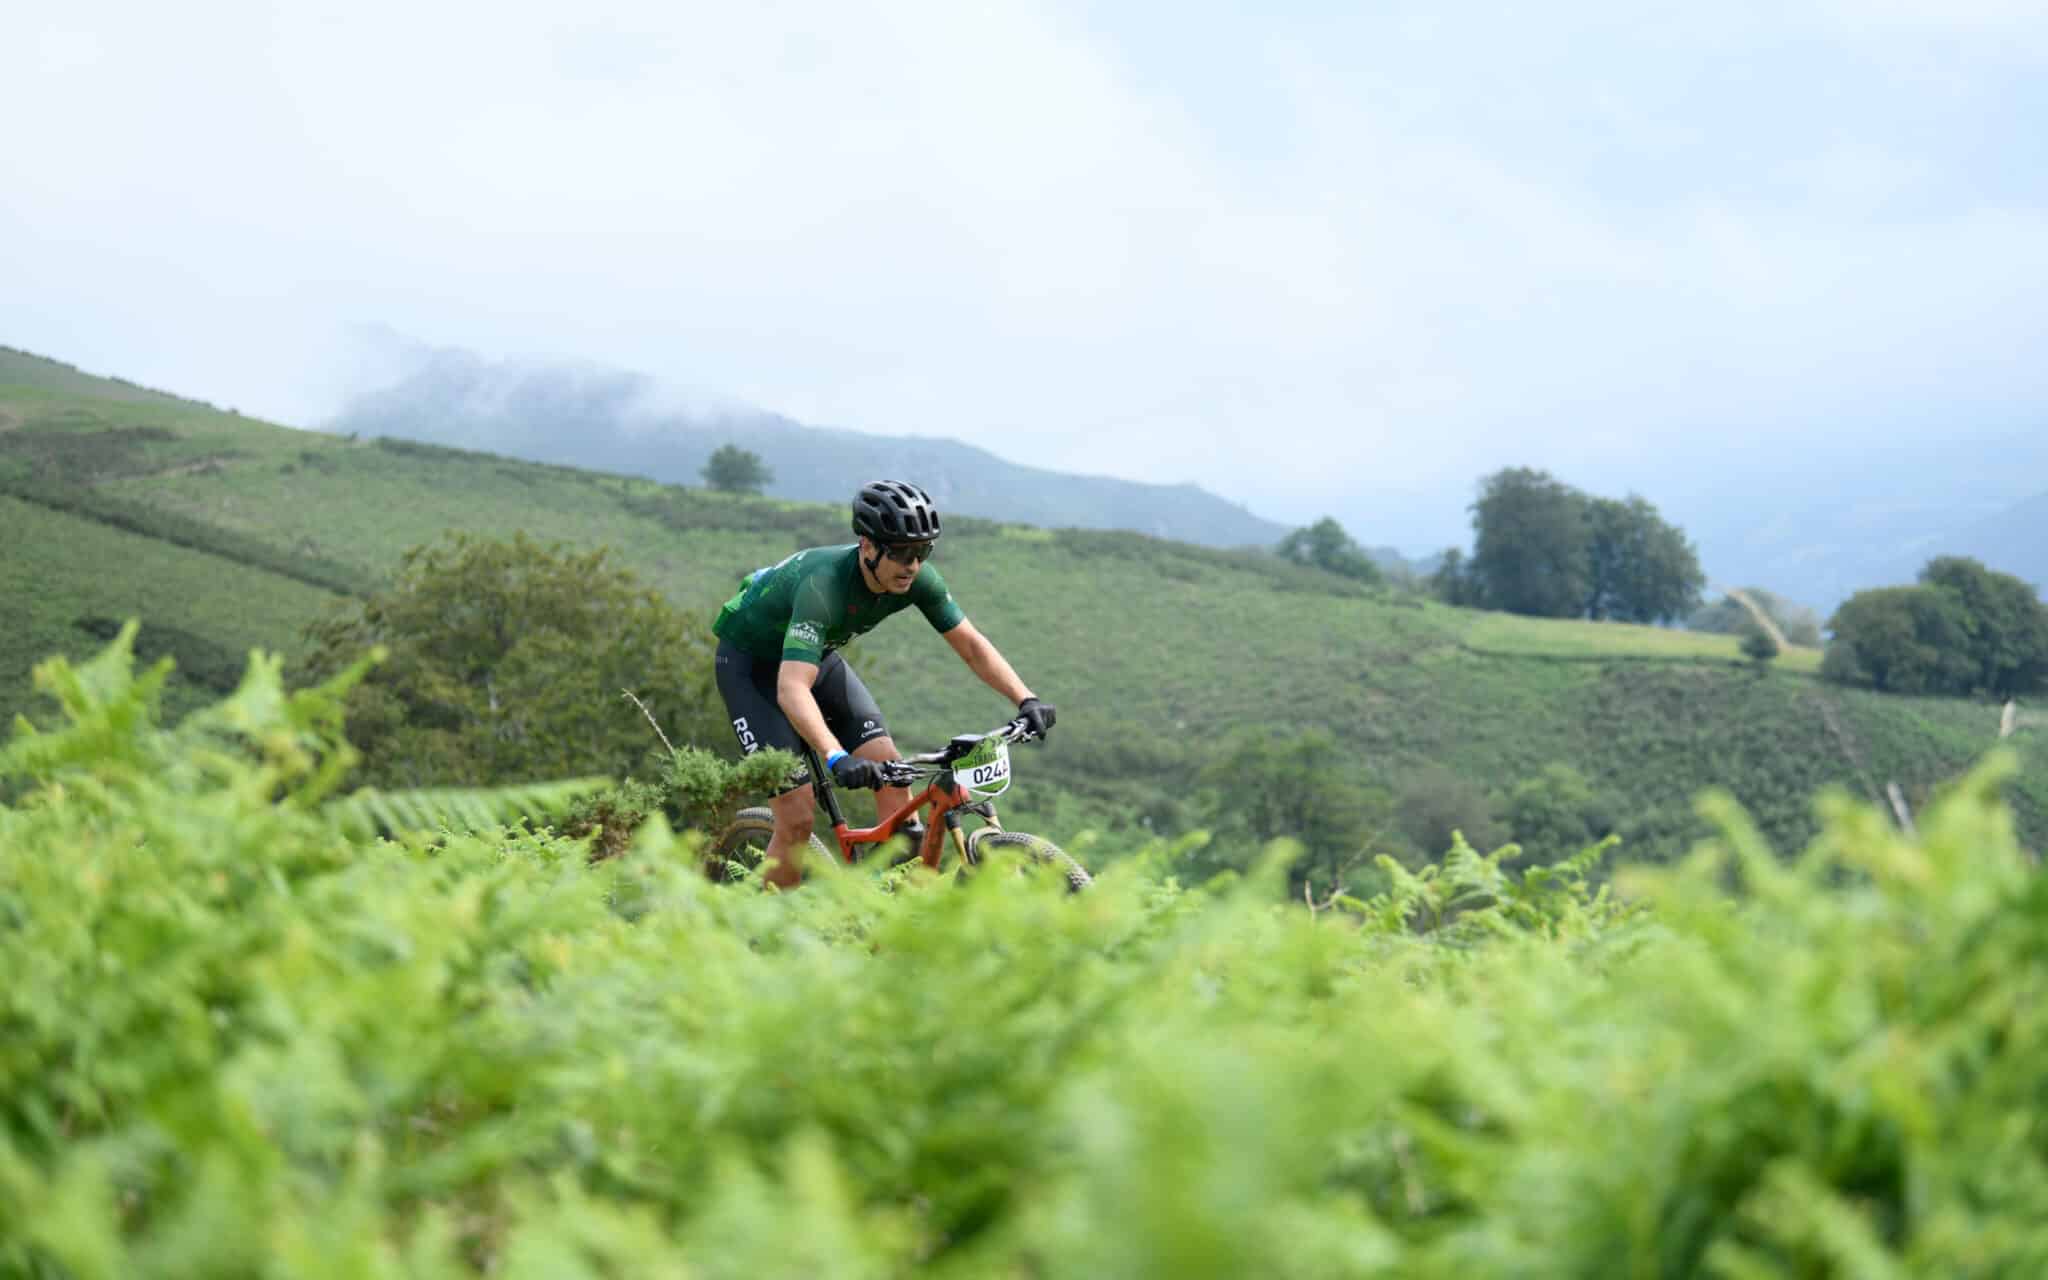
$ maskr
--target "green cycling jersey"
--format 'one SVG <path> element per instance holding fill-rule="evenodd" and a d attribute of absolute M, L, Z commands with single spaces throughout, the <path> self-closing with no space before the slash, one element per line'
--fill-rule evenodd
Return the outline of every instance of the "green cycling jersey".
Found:
<path fill-rule="evenodd" d="M 860 573 L 858 543 L 845 546 L 809 548 L 747 576 L 739 592 L 723 606 L 712 627 L 716 636 L 756 659 L 817 662 L 902 609 L 915 605 L 938 633 L 950 631 L 966 619 L 940 575 L 928 562 L 922 565 L 908 592 L 900 595 L 870 591 Z"/>

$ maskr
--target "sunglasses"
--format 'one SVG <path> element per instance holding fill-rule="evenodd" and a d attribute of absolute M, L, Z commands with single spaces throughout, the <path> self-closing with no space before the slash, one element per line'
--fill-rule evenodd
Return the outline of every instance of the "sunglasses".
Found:
<path fill-rule="evenodd" d="M 901 565 L 909 565 L 931 560 L 935 545 L 929 541 L 924 542 L 892 545 L 883 548 L 883 554 L 890 560 Z"/>

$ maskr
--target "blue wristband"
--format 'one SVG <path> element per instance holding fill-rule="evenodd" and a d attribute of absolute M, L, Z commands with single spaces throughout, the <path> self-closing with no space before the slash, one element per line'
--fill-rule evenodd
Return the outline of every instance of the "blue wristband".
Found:
<path fill-rule="evenodd" d="M 829 753 L 825 762 L 828 770 L 832 769 L 839 760 L 846 758 L 848 752 L 842 749 Z"/>

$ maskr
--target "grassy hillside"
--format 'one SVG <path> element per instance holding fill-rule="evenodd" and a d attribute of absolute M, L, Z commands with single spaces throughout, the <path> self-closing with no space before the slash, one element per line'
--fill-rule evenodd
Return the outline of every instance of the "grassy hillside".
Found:
<path fill-rule="evenodd" d="M 1995 709 L 1960 701 L 1909 700 L 1823 687 L 1810 677 L 1818 655 L 1794 651 L 1766 674 L 1742 664 L 1733 639 L 1613 625 L 1535 622 L 1365 591 L 1314 570 L 1122 533 L 1044 530 L 960 521 L 937 561 L 969 613 L 1062 713 L 1054 743 L 1020 756 L 1014 812 L 1061 834 L 1118 823 L 1178 828 L 1201 820 L 1187 783 L 1220 737 L 1252 726 L 1328 729 L 1361 779 L 1401 792 L 1447 771 L 1497 794 L 1561 761 L 1590 780 L 1636 855 L 1671 856 L 1699 830 L 1690 800 L 1707 785 L 1729 787 L 1782 845 L 1807 838 L 1813 789 L 1838 782 L 1868 796 L 1897 780 L 1917 803 L 1991 744 Z M 297 432 L 180 402 L 95 394 L 90 379 L 61 391 L 20 375 L 0 390 L 0 475 L 10 592 L 33 600 L 30 628 L 0 650 L 0 714 L 26 705 L 25 664 L 47 651 L 90 652 L 99 643 L 88 620 L 142 615 L 150 637 L 175 632 L 227 652 L 258 644 L 296 652 L 299 627 L 338 591 L 387 573 L 402 551 L 452 528 L 605 546 L 681 604 L 710 614 L 742 573 L 805 545 L 847 538 L 838 508 L 743 499 L 427 446 Z M 913 616 L 862 640 L 854 659 L 911 749 L 994 722 L 1007 712 Z M 2048 844 L 2048 736 L 2032 728 L 2016 740 L 2028 764 L 2015 788 L 2023 830 L 2034 845 Z"/>
<path fill-rule="evenodd" d="M 191 404 L 167 393 L 137 386 L 124 380 L 86 374 L 73 366 L 0 345 L 0 383 L 13 391 L 38 391 L 71 396 L 149 404 Z"/>
<path fill-rule="evenodd" d="M 170 694 L 170 709 L 182 712 L 231 690 L 243 672 L 249 647 L 289 638 L 334 595 L 315 587 L 215 556 L 0 495 L 0 545 L 9 549 L 0 562 L 0 598 L 8 601 L 9 625 L 0 631 L 0 720 L 23 708 L 32 665 L 53 654 L 85 652 L 105 642 L 121 619 L 135 615 L 149 620 L 138 649 L 145 660 L 170 655 L 179 663 Z"/>

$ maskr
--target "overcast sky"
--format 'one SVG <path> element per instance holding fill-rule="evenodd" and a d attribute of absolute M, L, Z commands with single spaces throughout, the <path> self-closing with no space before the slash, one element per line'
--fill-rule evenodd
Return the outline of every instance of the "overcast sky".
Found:
<path fill-rule="evenodd" d="M 362 371 L 351 335 L 368 325 L 495 356 L 556 357 L 631 368 L 821 425 L 960 437 L 1036 465 L 1201 484 L 1276 517 L 1383 493 L 1390 518 L 1512 461 L 1651 493 L 1701 459 L 1799 460 L 1874 432 L 1898 442 L 2048 429 L 2048 6 L 2037 0 L 1797 0 L 1549 5 L 1117 2 L 679 3 L 67 3 L 0 14 L 0 342 L 306 426 L 333 412 Z M 1366 540 L 1441 546 L 1444 534 L 1352 520 Z"/>

